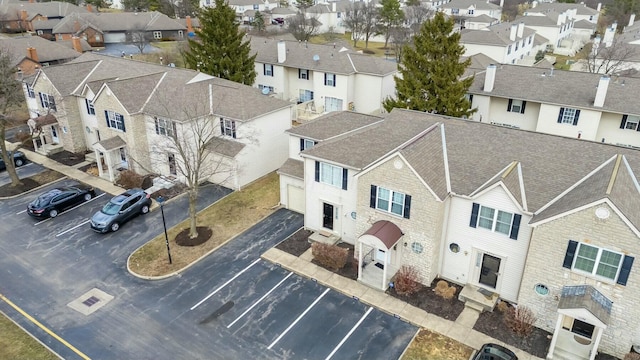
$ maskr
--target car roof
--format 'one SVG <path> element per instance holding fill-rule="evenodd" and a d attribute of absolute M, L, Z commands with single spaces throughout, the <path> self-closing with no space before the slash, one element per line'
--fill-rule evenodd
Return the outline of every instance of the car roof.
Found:
<path fill-rule="evenodd" d="M 144 192 L 144 190 L 137 188 L 133 188 L 135 189 L 131 189 L 127 190 L 123 193 L 112 198 L 111 202 L 115 203 L 116 204 L 120 204 L 122 203 L 131 197 L 135 195 L 139 195 L 139 194 Z"/>

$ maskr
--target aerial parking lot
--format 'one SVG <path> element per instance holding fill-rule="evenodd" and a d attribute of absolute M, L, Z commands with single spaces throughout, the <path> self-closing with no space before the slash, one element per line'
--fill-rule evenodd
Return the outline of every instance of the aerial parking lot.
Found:
<path fill-rule="evenodd" d="M 0 291 L 15 307 L 0 300 L 0 310 L 65 359 L 339 359 L 398 359 L 417 331 L 417 327 L 259 258 L 261 254 L 303 226 L 302 215 L 281 209 L 177 276 L 153 281 L 136 278 L 126 270 L 127 258 L 135 249 L 162 232 L 162 221 L 159 211 L 135 217 L 115 233 L 99 234 L 91 230 L 88 221 L 112 196 L 98 190 L 93 198 L 58 214 L 55 218 L 37 219 L 26 215 L 26 206 L 42 192 L 54 187 L 78 184 L 71 180 L 62 180 L 35 192 L 0 201 L 0 214 L 4 220 L 0 225 Z M 167 225 L 172 226 L 187 217 L 187 199 L 178 198 L 164 206 Z M 204 190 L 198 205 L 199 210 L 230 192 L 227 188 L 209 187 Z"/>

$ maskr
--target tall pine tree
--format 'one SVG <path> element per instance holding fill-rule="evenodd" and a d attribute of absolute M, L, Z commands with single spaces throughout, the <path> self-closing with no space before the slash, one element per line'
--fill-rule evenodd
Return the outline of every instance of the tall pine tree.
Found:
<path fill-rule="evenodd" d="M 255 55 L 250 55 L 251 50 L 249 41 L 244 39 L 244 33 L 239 31 L 239 25 L 235 19 L 235 11 L 229 6 L 225 0 L 215 0 L 215 6 L 201 9 L 198 18 L 200 22 L 201 28 L 197 33 L 199 40 L 188 39 L 189 49 L 184 55 L 187 67 L 218 77 L 249 85 L 253 85 L 256 75 L 254 68 Z"/>
<path fill-rule="evenodd" d="M 470 59 L 460 63 L 460 58 L 464 51 L 464 47 L 459 44 L 460 32 L 453 32 L 453 19 L 446 19 L 442 12 L 436 12 L 435 17 L 423 24 L 419 33 L 413 38 L 413 44 L 404 47 L 401 62 L 397 67 L 403 78 L 395 77 L 396 85 L 396 99 L 389 98 L 384 101 L 383 106 L 389 112 L 395 107 L 435 113 L 456 117 L 469 116 L 475 111 L 471 109 L 471 103 L 465 96 L 474 78 L 460 79 L 466 69 L 470 64 Z"/>

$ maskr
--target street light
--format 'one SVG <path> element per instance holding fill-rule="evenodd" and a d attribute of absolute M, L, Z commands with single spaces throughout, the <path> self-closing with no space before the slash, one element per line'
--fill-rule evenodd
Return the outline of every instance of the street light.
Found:
<path fill-rule="evenodd" d="M 165 216 L 164 214 L 163 207 L 165 200 L 162 196 L 158 196 L 156 199 L 161 208 L 162 218 L 167 249 L 169 264 L 172 264 L 172 262 L 169 243 L 167 231 L 166 226 Z"/>

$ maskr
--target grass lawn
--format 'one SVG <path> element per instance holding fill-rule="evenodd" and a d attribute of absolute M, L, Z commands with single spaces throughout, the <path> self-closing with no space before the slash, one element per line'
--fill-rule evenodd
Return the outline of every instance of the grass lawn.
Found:
<path fill-rule="evenodd" d="M 447 337 L 430 331 L 423 328 L 414 339 L 401 359 L 404 360 L 464 360 L 469 359 L 474 349 L 467 346 Z"/>
<path fill-rule="evenodd" d="M 180 270 L 233 238 L 275 211 L 275 207 L 279 202 L 279 186 L 278 175 L 274 172 L 248 185 L 240 191 L 236 191 L 206 209 L 202 210 L 198 215 L 198 226 L 209 226 L 213 231 L 212 237 L 203 244 L 191 247 L 179 246 L 175 243 L 175 237 L 180 231 L 189 227 L 189 219 L 168 230 L 173 265 L 168 265 L 164 232 L 134 252 L 129 259 L 130 269 L 137 274 L 145 276 L 162 276 Z M 169 202 L 166 206 L 171 206 Z"/>
<path fill-rule="evenodd" d="M 57 360 L 60 359 L 37 341 L 25 332 L 18 326 L 2 314 L 0 314 L 0 339 L 0 359 L 18 359 L 41 360 Z"/>

